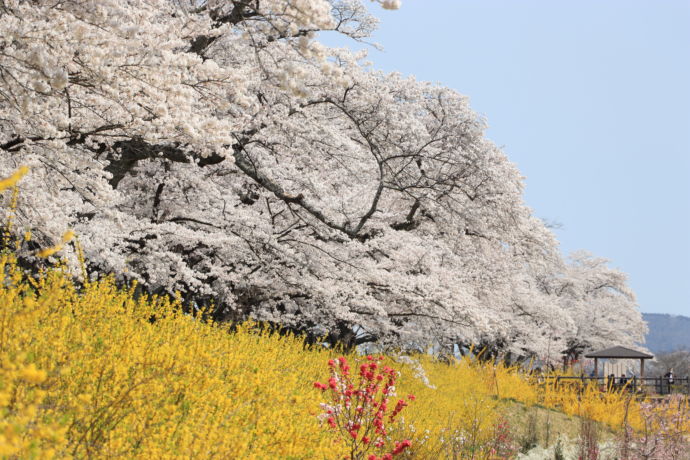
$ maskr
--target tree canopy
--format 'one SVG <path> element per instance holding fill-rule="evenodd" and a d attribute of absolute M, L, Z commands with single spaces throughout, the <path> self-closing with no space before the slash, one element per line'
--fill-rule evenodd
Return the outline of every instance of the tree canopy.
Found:
<path fill-rule="evenodd" d="M 447 88 L 372 69 L 363 53 L 325 47 L 318 39 L 319 31 L 335 31 L 356 40 L 367 40 L 378 22 L 360 0 L 32 0 L 0 0 L 0 176 L 25 163 L 33 168 L 23 184 L 18 211 L 18 231 L 31 230 L 40 245 L 53 244 L 67 227 L 76 230 L 93 272 L 113 272 L 156 293 L 179 293 L 194 307 L 212 306 L 215 319 L 236 321 L 251 317 L 351 345 L 375 341 L 385 345 L 415 347 L 483 344 L 522 356 L 555 354 L 567 347 L 625 345 L 641 341 L 646 330 L 624 275 L 584 252 L 564 261 L 553 234 L 524 203 L 522 176 L 501 150 L 484 137 L 485 121 L 470 109 L 467 98 Z M 379 7 L 396 9 L 399 0 L 378 0 Z"/>

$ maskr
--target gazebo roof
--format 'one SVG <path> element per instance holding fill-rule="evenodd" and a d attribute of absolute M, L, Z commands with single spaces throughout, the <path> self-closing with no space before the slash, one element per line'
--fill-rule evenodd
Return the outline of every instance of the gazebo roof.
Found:
<path fill-rule="evenodd" d="M 652 359 L 653 355 L 648 354 L 620 346 L 609 348 L 604 350 L 593 352 L 585 355 L 586 358 L 607 358 L 630 359 Z"/>

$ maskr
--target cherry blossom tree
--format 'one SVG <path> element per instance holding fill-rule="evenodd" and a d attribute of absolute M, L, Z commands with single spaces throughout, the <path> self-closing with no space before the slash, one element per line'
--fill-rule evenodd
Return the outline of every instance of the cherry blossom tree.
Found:
<path fill-rule="evenodd" d="M 17 230 L 32 230 L 38 245 L 52 245 L 68 226 L 77 232 L 93 273 L 114 272 L 122 279 L 136 280 L 151 293 L 181 293 L 189 308 L 209 308 L 216 320 L 237 321 L 250 317 L 351 346 L 367 342 L 422 348 L 432 344 L 450 349 L 457 344 L 484 343 L 527 357 L 571 338 L 597 345 L 616 331 L 615 339 L 637 338 L 644 327 L 624 280 L 588 258 L 564 264 L 553 236 L 522 202 L 522 178 L 512 162 L 484 136 L 485 121 L 470 109 L 466 97 L 446 88 L 371 69 L 362 53 L 327 48 L 318 42 L 319 31 L 335 31 L 356 40 L 366 40 L 378 23 L 360 0 L 63 0 L 0 0 L 0 174 L 25 164 L 33 170 L 22 185 Z M 587 313 L 595 310 L 608 318 L 606 330 L 593 330 Z M 380 8 L 399 8 L 398 0 L 379 0 Z M 608 276 L 611 284 L 596 289 L 597 279 Z"/>
<path fill-rule="evenodd" d="M 627 285 L 627 276 L 618 270 L 610 268 L 606 259 L 598 258 L 586 252 L 582 251 L 572 254 L 564 276 L 556 285 L 557 294 L 563 301 L 563 307 L 575 321 L 576 329 L 569 341 L 572 348 L 584 350 L 605 348 L 611 344 L 633 347 L 638 343 L 643 343 L 647 328 L 636 306 L 635 295 Z"/>

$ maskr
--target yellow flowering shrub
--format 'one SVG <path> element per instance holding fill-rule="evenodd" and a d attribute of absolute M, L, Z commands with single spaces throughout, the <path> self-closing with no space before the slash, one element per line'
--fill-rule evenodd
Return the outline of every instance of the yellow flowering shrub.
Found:
<path fill-rule="evenodd" d="M 402 394 L 413 393 L 416 397 L 416 403 L 409 406 L 404 415 L 404 419 L 407 437 L 414 440 L 412 450 L 418 458 L 442 458 L 455 452 L 459 458 L 465 458 L 461 453 L 467 453 L 480 447 L 488 447 L 494 439 L 494 431 L 502 413 L 487 371 L 489 367 L 474 364 L 467 357 L 447 364 L 436 360 L 429 356 L 416 356 L 423 369 L 432 387 L 428 386 L 420 379 L 415 377 L 415 370 L 408 365 L 402 366 L 401 390 Z M 477 451 L 474 458 L 482 458 Z"/>
<path fill-rule="evenodd" d="M 187 315 L 175 298 L 138 296 L 135 287 L 119 288 L 112 277 L 79 284 L 61 266 L 30 275 L 22 270 L 10 248 L 0 255 L 0 459 L 96 458 L 151 459 L 184 458 L 299 459 L 343 459 L 343 447 L 318 417 L 323 396 L 312 384 L 328 375 L 327 362 L 336 355 L 334 350 L 306 347 L 301 339 L 288 335 L 270 334 L 250 322 L 234 330 Z M 554 407 L 569 414 L 586 416 L 619 428 L 626 413 L 629 423 L 640 424 L 638 408 L 619 393 L 602 394 L 591 388 L 582 393 L 570 388 L 535 384 L 516 368 L 464 358 L 447 363 L 423 354 L 415 357 L 388 356 L 384 361 L 402 373 L 396 383 L 398 396 L 416 395 L 390 434 L 396 439 L 412 439 L 412 446 L 401 457 L 491 459 L 503 413 L 510 401 Z M 0 182 L 0 189 L 14 186 L 21 173 Z M 68 231 L 51 256 L 73 237 Z"/>
<path fill-rule="evenodd" d="M 21 272 L 12 253 L 0 255 L 0 272 L 6 277 L 0 292 L 0 345 L 2 373 L 0 377 L 1 455 L 21 458 L 82 457 L 133 458 L 337 458 L 339 447 L 317 419 L 321 394 L 310 385 L 324 376 L 332 350 L 306 348 L 299 338 L 262 332 L 249 324 L 232 333 L 220 325 L 207 323 L 184 314 L 176 301 L 163 297 L 134 296 L 135 289 L 119 289 L 111 277 L 77 287 L 62 269 L 51 269 L 32 279 Z M 450 430 L 462 430 L 482 442 L 489 442 L 497 415 L 497 402 L 481 368 L 460 360 L 452 366 L 419 357 L 435 390 L 414 376 L 415 370 L 405 363 L 394 364 L 402 373 L 398 394 L 416 394 L 420 403 L 412 404 L 404 414 L 405 430 L 419 442 L 418 453 L 438 450 L 441 437 Z"/>
<path fill-rule="evenodd" d="M 53 269 L 31 279 L 18 268 L 13 254 L 0 255 L 0 273 L 5 274 L 0 296 L 0 456 L 11 458 L 80 458 L 89 457 L 126 458 L 337 458 L 342 452 L 317 419 L 321 394 L 310 385 L 327 374 L 326 361 L 335 355 L 327 349 L 306 349 L 299 338 L 262 332 L 249 324 L 232 333 L 220 325 L 207 323 L 184 314 L 176 301 L 163 297 L 135 296 L 134 289 L 119 289 L 111 277 L 77 287 L 62 269 Z M 402 373 L 397 391 L 401 395 L 414 394 L 417 400 L 405 411 L 397 438 L 413 439 L 411 453 L 420 458 L 433 458 L 448 450 L 449 443 L 460 438 L 468 446 L 490 445 L 501 414 L 501 399 L 508 398 L 530 405 L 540 401 L 544 405 L 620 427 L 626 410 L 625 396 L 619 393 L 600 393 L 591 386 L 581 394 L 572 389 L 547 385 L 539 389 L 514 368 L 471 361 L 468 357 L 446 365 L 427 356 L 415 357 L 433 388 L 415 375 L 419 369 L 400 361 L 392 365 Z M 640 422 L 636 403 L 628 408 L 628 421 L 634 426 Z"/>
<path fill-rule="evenodd" d="M 603 392 L 595 385 L 566 384 L 556 385 L 555 381 L 551 381 L 543 387 L 542 399 L 545 406 L 559 409 L 568 414 L 588 418 L 605 424 L 614 429 L 621 428 L 627 415 L 627 423 L 636 428 L 641 427 L 641 420 L 639 416 L 638 403 L 628 404 L 630 393 L 625 391 L 613 391 Z"/>
<path fill-rule="evenodd" d="M 118 289 L 111 278 L 83 286 L 80 291 L 61 270 L 51 270 L 34 281 L 22 275 L 11 253 L 0 256 L 0 269 L 6 278 L 0 297 L 0 350 L 2 354 L 0 385 L 0 410 L 2 414 L 2 456 L 37 457 L 178 458 L 331 458 L 336 450 L 328 434 L 320 430 L 313 414 L 318 406 L 318 397 L 307 384 L 319 376 L 325 353 L 315 350 L 306 353 L 298 339 L 242 330 L 230 335 L 227 330 L 184 315 L 176 302 L 163 298 L 134 297 L 134 291 Z"/>

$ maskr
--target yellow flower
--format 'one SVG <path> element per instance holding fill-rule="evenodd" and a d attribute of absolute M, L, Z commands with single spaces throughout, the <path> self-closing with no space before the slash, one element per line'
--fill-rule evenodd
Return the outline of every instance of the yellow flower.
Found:
<path fill-rule="evenodd" d="M 58 252 L 58 251 L 62 250 L 63 246 L 62 244 L 58 244 L 58 245 L 43 249 L 39 251 L 38 250 L 37 256 L 42 258 L 46 258 L 51 256 Z"/>
<path fill-rule="evenodd" d="M 63 234 L 62 241 L 63 244 L 69 242 L 75 235 L 75 233 L 72 229 L 68 230 Z"/>
<path fill-rule="evenodd" d="M 70 229 L 65 232 L 62 237 L 61 243 L 56 245 L 52 247 L 46 248 L 38 251 L 37 256 L 42 258 L 46 258 L 51 256 L 63 249 L 65 243 L 69 242 L 75 236 L 75 232 Z"/>
<path fill-rule="evenodd" d="M 37 384 L 41 383 L 46 380 L 47 376 L 47 372 L 37 369 L 36 366 L 32 363 L 28 365 L 28 366 L 21 370 L 19 374 L 22 379 L 30 383 Z"/>
<path fill-rule="evenodd" d="M 22 177 L 28 173 L 29 169 L 27 166 L 21 166 L 18 170 L 13 173 L 10 177 L 0 180 L 0 191 L 1 191 L 14 186 Z"/>

